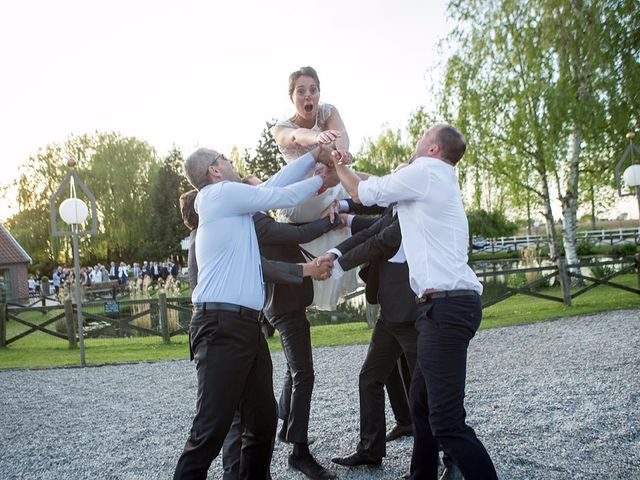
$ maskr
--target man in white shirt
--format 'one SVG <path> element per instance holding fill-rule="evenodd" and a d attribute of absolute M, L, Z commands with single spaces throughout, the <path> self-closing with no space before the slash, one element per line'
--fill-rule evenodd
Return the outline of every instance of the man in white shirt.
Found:
<path fill-rule="evenodd" d="M 340 179 L 354 201 L 367 205 L 387 205 L 396 201 L 402 236 L 402 246 L 408 262 L 410 282 L 418 303 L 416 326 L 418 333 L 418 360 L 411 384 L 411 406 L 414 423 L 414 447 L 411 465 L 411 479 L 437 479 L 438 457 L 438 442 L 454 460 L 467 480 L 497 478 L 494 466 L 485 448 L 465 419 L 464 401 L 468 344 L 480 325 L 482 310 L 479 296 L 483 287 L 467 263 L 468 225 L 462 202 L 455 166 L 466 150 L 465 137 L 456 129 L 448 125 L 436 125 L 428 130 L 417 143 L 410 165 L 390 175 L 362 180 L 341 164 L 342 156 L 335 155 L 335 165 Z"/>
<path fill-rule="evenodd" d="M 196 364 L 198 380 L 197 410 L 189 436 L 174 473 L 174 479 L 205 479 L 211 462 L 218 454 L 231 424 L 235 410 L 239 407 L 244 430 L 240 462 L 240 479 L 266 479 L 269 471 L 270 453 L 276 427 L 276 406 L 273 391 L 271 358 L 257 317 L 264 303 L 264 288 L 258 244 L 252 216 L 257 211 L 291 207 L 309 198 L 322 187 L 322 178 L 315 176 L 303 180 L 315 165 L 318 153 L 316 149 L 286 166 L 260 188 L 242 184 L 230 161 L 214 150 L 199 149 L 185 160 L 185 174 L 192 185 L 199 191 L 194 205 L 200 219 L 196 236 L 197 284 L 192 293 L 194 311 L 190 327 L 190 341 Z"/>

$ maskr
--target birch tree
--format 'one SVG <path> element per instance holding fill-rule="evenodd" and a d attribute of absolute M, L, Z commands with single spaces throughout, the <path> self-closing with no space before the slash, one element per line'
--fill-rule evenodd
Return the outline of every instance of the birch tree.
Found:
<path fill-rule="evenodd" d="M 471 147 L 468 161 L 496 180 L 510 185 L 512 192 L 529 192 L 527 204 L 539 205 L 546 222 L 552 259 L 559 255 L 552 204 L 559 201 L 562 207 L 563 239 L 568 262 L 577 262 L 575 246 L 581 168 L 587 163 L 583 152 L 586 146 L 594 150 L 612 149 L 613 139 L 637 120 L 638 90 L 638 30 L 633 20 L 639 18 L 639 2 L 628 0 L 604 2 L 572 0 L 499 0 L 494 2 L 457 0 L 450 2 L 450 12 L 460 27 L 453 33 L 459 47 L 448 62 L 443 93 L 442 109 L 466 135 Z M 601 184 L 610 183 L 611 179 L 602 178 Z M 626 112 L 620 107 L 623 103 L 630 108 Z"/>

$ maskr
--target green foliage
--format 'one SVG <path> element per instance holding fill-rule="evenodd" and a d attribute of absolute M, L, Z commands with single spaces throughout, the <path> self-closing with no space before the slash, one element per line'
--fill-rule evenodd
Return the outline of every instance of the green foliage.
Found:
<path fill-rule="evenodd" d="M 18 213 L 7 220 L 6 225 L 16 239 L 30 255 L 34 259 L 47 259 L 53 262 L 57 261 L 61 254 L 63 244 L 61 238 L 51 236 L 50 207 L 50 197 L 54 194 L 67 172 L 66 163 L 71 151 L 81 147 L 85 144 L 85 137 L 71 138 L 65 146 L 53 144 L 41 149 L 26 162 L 20 166 L 20 175 L 14 186 L 17 187 L 17 193 Z"/>
<path fill-rule="evenodd" d="M 262 180 L 269 178 L 280 170 L 285 163 L 275 140 L 270 132 L 271 127 L 275 125 L 276 120 L 266 122 L 265 127 L 262 132 L 255 150 L 255 155 L 251 156 L 247 150 L 242 158 L 246 166 L 245 174 L 250 174 L 255 175 Z"/>
<path fill-rule="evenodd" d="M 181 194 L 192 189 L 182 172 L 184 160 L 180 150 L 174 147 L 160 164 L 153 164 L 149 176 L 149 197 L 146 234 L 145 239 L 145 249 L 143 255 L 146 258 L 162 259 L 171 257 L 175 259 L 183 255 L 180 242 L 190 233 L 182 221 L 178 199 Z"/>
<path fill-rule="evenodd" d="M 441 107 L 444 116 L 460 128 L 466 136 L 470 148 L 465 156 L 465 165 L 476 192 L 474 205 L 479 208 L 481 195 L 494 196 L 478 178 L 509 186 L 514 206 L 541 209 L 550 228 L 554 223 L 552 201 L 559 195 L 562 201 L 566 227 L 575 219 L 577 200 L 580 196 L 580 177 L 588 189 L 591 198 L 596 198 L 608 189 L 612 177 L 606 173 L 611 151 L 621 146 L 624 133 L 632 125 L 638 125 L 640 74 L 640 44 L 635 23 L 640 13 L 640 4 L 634 0 L 610 2 L 555 0 L 499 0 L 495 2 L 476 0 L 452 0 L 448 11 L 458 26 L 455 35 L 459 48 L 447 63 Z M 573 229 L 567 228 L 564 235 L 575 236 Z M 474 175 L 474 169 L 479 169 L 480 175 Z"/>
<path fill-rule="evenodd" d="M 497 252 L 493 253 L 489 252 L 478 252 L 470 254 L 470 258 L 472 262 L 480 261 L 493 260 L 520 259 L 520 253 L 516 250 L 509 252 Z"/>
<path fill-rule="evenodd" d="M 614 245 L 610 250 L 610 255 L 617 257 L 622 257 L 635 255 L 638 250 L 636 244 L 627 243 L 623 244 Z"/>
<path fill-rule="evenodd" d="M 524 286 L 528 283 L 528 281 L 524 273 L 517 273 L 515 274 L 509 275 L 507 279 L 507 286 L 508 286 L 512 288 L 520 288 Z"/>
<path fill-rule="evenodd" d="M 414 146 L 416 143 L 430 127 L 437 123 L 435 116 L 430 112 L 429 112 L 422 106 L 420 106 L 411 114 L 407 126 L 407 132 L 409 136 L 409 146 Z"/>
<path fill-rule="evenodd" d="M 467 213 L 470 237 L 472 238 L 479 235 L 489 238 L 514 235 L 518 229 L 518 225 L 505 217 L 504 213 L 499 211 L 487 212 L 481 208 Z"/>
<path fill-rule="evenodd" d="M 21 174 L 17 183 L 19 212 L 7 221 L 6 225 L 36 262 L 46 267 L 40 271 L 49 271 L 48 266 L 63 263 L 68 265 L 72 262 L 70 240 L 66 237 L 52 237 L 50 221 L 50 198 L 57 189 L 68 171 L 67 160 L 74 159 L 77 163 L 76 170 L 78 175 L 97 200 L 99 235 L 82 236 L 80 240 L 81 263 L 90 264 L 98 260 L 102 261 L 119 260 L 132 261 L 138 258 L 145 245 L 148 232 L 149 219 L 162 225 L 170 209 L 157 208 L 153 213 L 149 211 L 150 172 L 159 166 L 154 150 L 146 143 L 131 137 L 123 137 L 116 133 L 97 133 L 93 135 L 70 136 L 63 144 L 51 144 L 40 150 L 21 167 Z M 169 170 L 165 181 L 179 180 L 183 182 L 181 173 L 177 173 L 176 167 Z M 88 203 L 89 199 L 77 188 L 77 196 Z M 165 194 L 175 188 L 164 185 Z M 68 196 L 68 192 L 62 192 L 61 198 Z M 65 224 L 61 223 L 58 228 L 65 229 Z"/>
<path fill-rule="evenodd" d="M 612 274 L 616 271 L 614 265 L 598 265 L 590 267 L 591 273 L 594 278 L 600 279 Z"/>
<path fill-rule="evenodd" d="M 412 148 L 406 145 L 402 140 L 400 131 L 394 131 L 386 129 L 374 140 L 366 138 L 360 150 L 356 155 L 353 163 L 356 170 L 379 176 L 385 175 L 389 173 L 401 163 L 408 161 L 412 152 Z"/>
<path fill-rule="evenodd" d="M 588 240 L 584 240 L 576 245 L 576 252 L 578 256 L 585 256 L 594 254 L 597 251 L 595 247 L 596 247 L 594 243 Z"/>
<path fill-rule="evenodd" d="M 99 256 L 107 260 L 132 260 L 140 245 L 141 239 L 145 238 L 148 198 L 149 171 L 157 161 L 154 149 L 145 142 L 132 137 L 123 137 L 116 133 L 96 134 L 93 150 L 87 158 L 88 165 L 85 182 L 96 198 L 99 212 L 99 227 L 100 235 L 93 239 Z"/>

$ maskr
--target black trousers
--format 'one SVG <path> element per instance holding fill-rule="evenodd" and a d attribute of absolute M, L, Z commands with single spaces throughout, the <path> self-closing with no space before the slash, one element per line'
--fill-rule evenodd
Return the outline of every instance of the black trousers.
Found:
<path fill-rule="evenodd" d="M 229 431 L 223 443 L 223 455 L 222 459 L 223 465 L 223 480 L 238 480 L 240 467 L 240 455 L 242 443 L 242 433 L 243 429 L 241 424 L 240 413 L 238 409 L 235 414 Z"/>
<path fill-rule="evenodd" d="M 311 400 L 315 376 L 314 372 L 310 334 L 310 327 L 305 310 L 301 309 L 297 311 L 275 316 L 269 322 L 278 330 L 285 357 L 287 361 L 287 368 L 280 397 L 278 403 L 278 417 L 283 420 L 283 427 L 282 431 L 288 441 L 296 443 L 308 443 L 308 430 Z"/>
<path fill-rule="evenodd" d="M 239 410 L 236 410 L 231 427 L 223 443 L 223 447 L 222 451 L 223 455 L 222 459 L 223 467 L 223 480 L 238 480 L 240 476 L 240 456 L 242 444 L 242 436 L 243 428 L 241 422 Z M 270 457 L 272 458 L 274 444 L 275 438 L 272 438 Z M 270 474 L 267 474 L 267 480 L 271 480 Z"/>
<path fill-rule="evenodd" d="M 205 479 L 210 465 L 219 452 L 231 425 L 235 410 L 239 408 L 243 429 L 240 462 L 240 479 L 266 479 L 269 471 L 271 443 L 276 429 L 275 402 L 273 391 L 271 358 L 257 319 L 251 315 L 222 311 L 195 311 L 190 326 L 191 345 L 197 368 L 198 389 L 196 412 L 190 434 L 174 473 L 174 479 Z"/>
<path fill-rule="evenodd" d="M 411 383 L 410 397 L 414 428 L 414 446 L 411 464 L 411 479 L 437 480 L 438 463 L 438 443 L 459 467 L 466 480 L 497 479 L 495 469 L 487 452 L 472 428 L 465 423 L 466 414 L 464 406 L 467 354 L 468 345 L 480 325 L 482 314 L 480 299 L 477 295 L 433 299 L 420 306 L 416 327 L 418 331 L 418 360 Z"/>
<path fill-rule="evenodd" d="M 396 423 L 405 426 L 412 423 L 409 405 L 408 401 L 412 370 L 410 370 L 405 356 L 402 353 L 385 383 L 386 390 Z"/>
<path fill-rule="evenodd" d="M 406 358 L 409 370 L 413 370 L 416 362 L 417 350 L 417 333 L 413 322 L 385 322 L 381 315 L 373 330 L 368 352 L 359 375 L 360 423 L 360 440 L 357 451 L 365 451 L 377 457 L 383 457 L 386 453 L 386 431 L 384 385 L 403 352 Z"/>

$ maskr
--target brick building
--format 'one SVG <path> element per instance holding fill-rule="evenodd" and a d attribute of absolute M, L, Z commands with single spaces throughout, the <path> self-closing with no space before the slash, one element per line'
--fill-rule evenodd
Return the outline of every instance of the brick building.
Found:
<path fill-rule="evenodd" d="M 26 303 L 29 297 L 28 282 L 28 266 L 32 261 L 30 257 L 4 226 L 0 223 L 0 283 L 3 283 L 7 294 L 7 300 L 11 302 Z"/>

